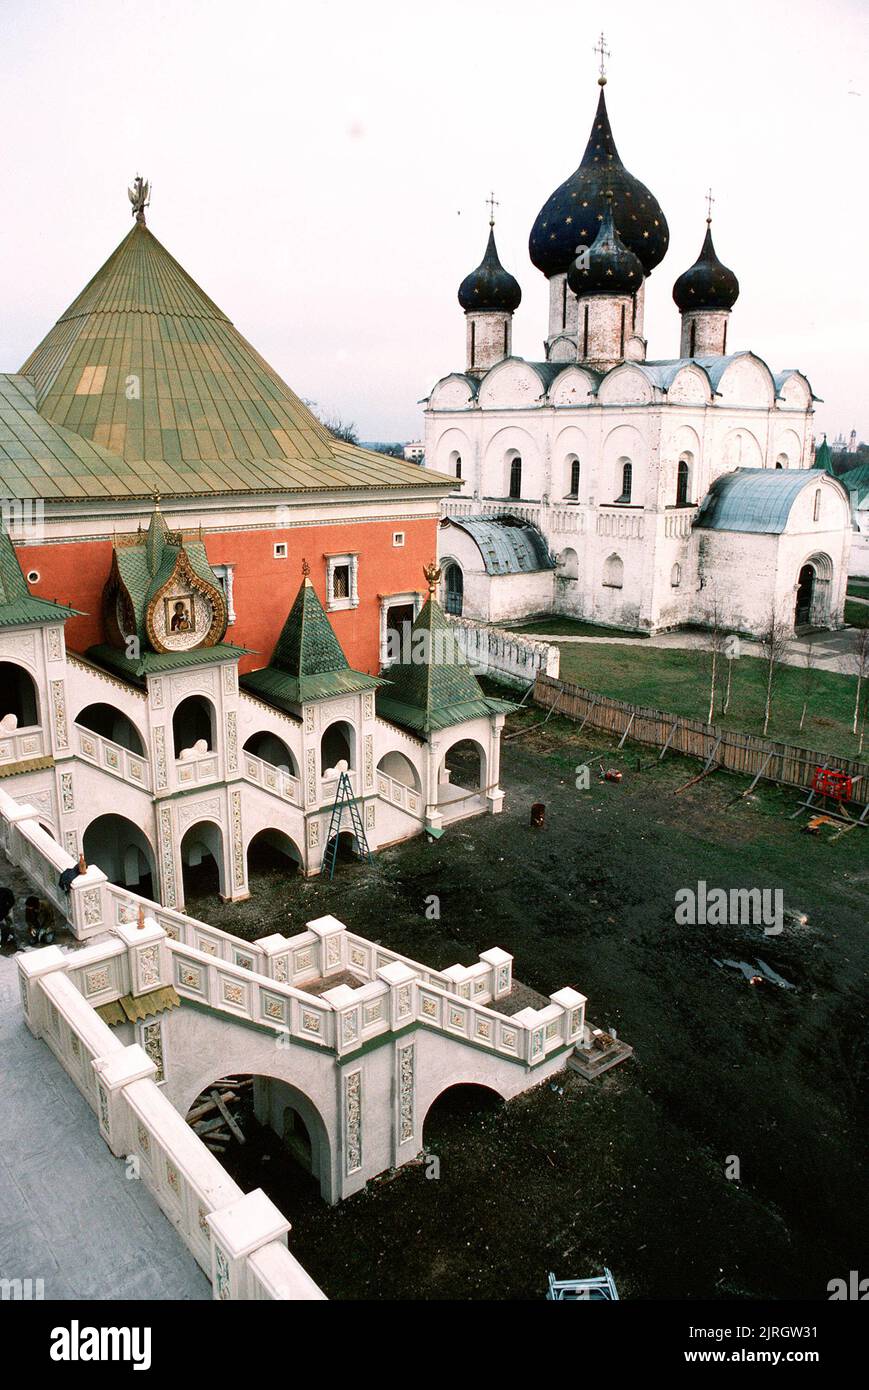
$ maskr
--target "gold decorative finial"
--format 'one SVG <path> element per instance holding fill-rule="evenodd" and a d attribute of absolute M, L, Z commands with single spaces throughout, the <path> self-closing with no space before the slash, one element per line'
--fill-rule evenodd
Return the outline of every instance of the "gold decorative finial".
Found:
<path fill-rule="evenodd" d="M 711 185 L 707 192 L 706 198 L 707 206 L 707 225 L 711 225 L 712 217 L 712 208 L 714 201 Z"/>
<path fill-rule="evenodd" d="M 442 573 L 436 562 L 432 561 L 422 569 L 429 588 L 429 595 L 433 597 L 436 591 Z"/>
<path fill-rule="evenodd" d="M 495 199 L 494 192 L 490 192 L 489 196 L 486 200 L 490 210 L 490 219 L 489 223 L 490 227 L 494 227 L 495 222 L 494 215 L 494 208 L 499 206 L 499 201 Z"/>
<path fill-rule="evenodd" d="M 160 510 L 161 496 L 158 490 L 155 489 L 153 496 L 154 505 L 156 510 Z"/>
<path fill-rule="evenodd" d="M 132 186 L 128 188 L 128 196 L 132 205 L 132 214 L 138 224 L 145 226 L 144 209 L 149 205 L 150 183 L 137 174 Z"/>
<path fill-rule="evenodd" d="M 310 566 L 306 558 L 303 558 L 302 563 L 302 573 L 304 578 L 307 579 L 311 573 Z"/>
<path fill-rule="evenodd" d="M 598 43 L 592 50 L 599 55 L 600 60 L 598 84 L 605 87 L 607 81 L 605 60 L 612 55 L 605 45 L 605 37 L 602 30 Z"/>

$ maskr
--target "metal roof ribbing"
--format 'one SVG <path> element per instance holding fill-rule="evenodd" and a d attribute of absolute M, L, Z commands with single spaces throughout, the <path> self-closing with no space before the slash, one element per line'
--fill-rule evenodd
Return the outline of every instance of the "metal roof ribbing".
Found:
<path fill-rule="evenodd" d="M 779 534 L 785 530 L 793 503 L 804 488 L 819 485 L 818 473 L 810 470 L 750 469 L 744 468 L 721 476 L 715 480 L 700 507 L 695 526 L 706 529 L 771 534 Z"/>
<path fill-rule="evenodd" d="M 20 478 L 21 471 L 40 481 L 45 462 L 44 450 L 34 450 L 12 430 L 22 458 L 36 467 L 15 469 L 15 448 L 7 460 L 0 452 L 0 483 L 17 496 L 111 497 L 148 496 L 156 489 L 166 496 L 413 487 L 444 491 L 446 479 L 407 462 L 340 443 L 266 363 L 144 225 L 137 224 L 24 364 L 21 375 L 32 382 L 36 407 L 56 440 L 58 429 L 70 432 L 93 447 L 77 468 L 68 445 L 52 471 L 55 486 L 44 492 Z"/>

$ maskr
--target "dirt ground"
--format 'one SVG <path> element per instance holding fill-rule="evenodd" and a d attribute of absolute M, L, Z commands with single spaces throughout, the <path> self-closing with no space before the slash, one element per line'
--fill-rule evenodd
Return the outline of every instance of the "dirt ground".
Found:
<path fill-rule="evenodd" d="M 534 709 L 509 718 L 503 750 L 502 784 L 508 791 L 505 814 L 460 822 L 432 846 L 421 839 L 379 853 L 371 866 L 341 864 L 333 882 L 266 877 L 248 904 L 189 903 L 188 909 L 243 936 L 300 931 L 307 920 L 332 912 L 354 930 L 437 967 L 474 961 L 479 951 L 496 944 L 514 953 L 516 977 L 546 994 L 570 984 L 589 996 L 588 1017 L 633 1043 L 636 1057 L 592 1084 L 569 1074 L 495 1110 L 457 1102 L 433 1108 L 425 1127 L 425 1148 L 441 1162 L 437 1180 L 420 1163 L 387 1176 L 334 1209 L 323 1205 L 311 1180 L 283 1152 L 276 1138 L 249 1125 L 250 1143 L 230 1150 L 224 1160 L 246 1188 L 263 1185 L 292 1220 L 291 1247 L 331 1298 L 541 1298 L 550 1269 L 560 1278 L 614 1271 L 622 1298 L 827 1298 L 827 1282 L 860 1267 L 866 1249 L 867 1207 L 860 1116 L 866 1081 L 866 940 L 869 929 L 869 832 L 859 829 L 832 844 L 803 833 L 805 819 L 791 820 L 798 793 L 773 789 L 727 809 L 746 782 L 717 773 L 676 797 L 698 765 L 629 746 L 617 753 L 612 742 Z M 703 879 L 711 887 L 782 887 L 786 906 L 808 913 L 808 925 L 766 938 L 759 927 L 679 926 L 674 920 L 674 893 Z M 713 957 L 754 960 L 758 955 L 798 988 L 751 987 L 738 972 L 717 967 Z M 575 769 L 587 759 L 624 769 L 623 783 L 575 787 Z M 537 799 L 547 804 L 545 828 L 530 829 L 528 808 Z M 440 920 L 425 918 L 431 894 L 439 898 Z"/>

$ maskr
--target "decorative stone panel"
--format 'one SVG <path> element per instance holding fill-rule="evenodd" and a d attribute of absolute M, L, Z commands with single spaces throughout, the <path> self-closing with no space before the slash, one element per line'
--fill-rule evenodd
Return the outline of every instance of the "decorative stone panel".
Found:
<path fill-rule="evenodd" d="M 415 1049 L 413 1043 L 399 1049 L 398 1073 L 399 1089 L 399 1144 L 405 1143 L 413 1139 L 414 1131 L 414 1057 Z"/>
<path fill-rule="evenodd" d="M 344 1081 L 345 1121 L 345 1159 L 347 1176 L 358 1171 L 362 1168 L 362 1116 L 361 1112 L 362 1092 L 362 1072 L 358 1070 L 345 1075 Z"/>

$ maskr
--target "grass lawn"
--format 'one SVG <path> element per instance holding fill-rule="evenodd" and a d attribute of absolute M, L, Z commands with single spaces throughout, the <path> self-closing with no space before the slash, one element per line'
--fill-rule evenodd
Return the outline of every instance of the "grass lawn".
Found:
<path fill-rule="evenodd" d="M 848 583 L 846 591 L 848 595 L 859 597 L 869 598 L 869 580 L 851 579 Z"/>
<path fill-rule="evenodd" d="M 851 625 L 859 627 L 865 627 L 869 626 L 869 604 L 850 602 L 846 601 L 844 611 L 845 622 Z M 869 597 L 869 591 L 867 591 L 867 597 Z"/>
<path fill-rule="evenodd" d="M 508 629 L 532 637 L 541 636 L 584 637 L 593 636 L 612 638 L 623 638 L 645 640 L 648 634 L 617 629 L 565 617 L 553 616 L 521 624 L 511 623 Z"/>
<path fill-rule="evenodd" d="M 688 717 L 705 719 L 709 713 L 709 654 L 700 650 L 590 644 L 560 645 L 562 678 L 606 695 Z M 818 670 L 813 673 L 804 728 L 799 730 L 807 674 L 799 667 L 780 667 L 777 675 L 769 737 L 828 753 L 858 757 L 857 738 L 850 732 L 857 683 L 854 677 Z M 758 734 L 762 732 L 766 675 L 765 665 L 760 658 L 743 656 L 734 662 L 730 705 L 726 716 L 721 714 L 728 664 L 722 660 L 714 721 L 726 727 Z"/>

